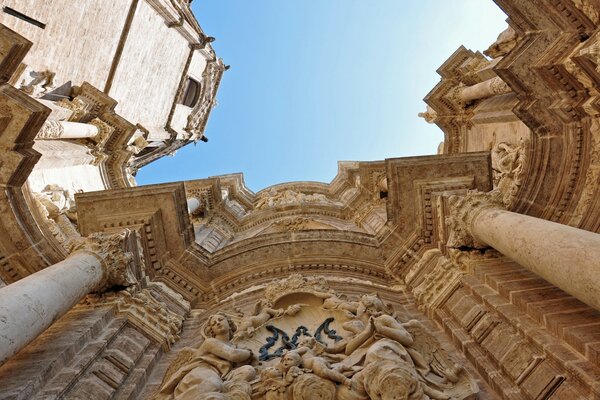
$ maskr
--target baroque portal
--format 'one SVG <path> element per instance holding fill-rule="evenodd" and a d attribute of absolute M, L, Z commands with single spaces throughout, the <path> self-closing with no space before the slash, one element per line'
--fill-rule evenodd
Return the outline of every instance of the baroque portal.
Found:
<path fill-rule="evenodd" d="M 436 399 L 475 399 L 479 386 L 461 366 L 455 362 L 421 323 L 396 313 L 392 305 L 384 302 L 377 293 L 365 294 L 354 299 L 330 289 L 324 279 L 308 278 L 295 274 L 286 279 L 272 282 L 265 290 L 265 298 L 258 302 L 252 315 L 222 311 L 210 315 L 201 329 L 201 334 L 194 346 L 182 349 L 167 371 L 156 399 L 256 399 L 279 400 L 340 399 L 344 400 L 389 399 Z"/>

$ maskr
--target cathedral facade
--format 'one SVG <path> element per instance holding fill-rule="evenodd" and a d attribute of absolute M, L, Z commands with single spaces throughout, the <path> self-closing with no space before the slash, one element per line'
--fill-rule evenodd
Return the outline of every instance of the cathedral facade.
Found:
<path fill-rule="evenodd" d="M 70 1 L 7 0 L 0 15 L 0 372 L 0 399 L 387 399 L 600 399 L 600 105 L 600 4 L 595 0 L 494 0 L 508 16 L 508 27 L 483 53 L 459 47 L 438 70 L 440 81 L 425 98 L 424 121 L 436 124 L 446 135 L 437 155 L 339 163 L 338 173 L 331 183 L 299 182 L 278 184 L 255 193 L 246 187 L 241 173 L 160 185 L 136 186 L 134 176 L 139 168 L 192 142 L 208 140 L 203 132 L 226 66 L 210 46 L 213 39 L 200 28 L 186 0 Z"/>

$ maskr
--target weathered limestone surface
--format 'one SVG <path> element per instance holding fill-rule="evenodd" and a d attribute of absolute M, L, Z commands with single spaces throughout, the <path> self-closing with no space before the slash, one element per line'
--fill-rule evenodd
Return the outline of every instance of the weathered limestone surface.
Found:
<path fill-rule="evenodd" d="M 600 10 L 595 2 L 566 0 L 529 2 L 497 0 L 512 24 L 484 54 L 460 47 L 439 69 L 442 80 L 427 97 L 426 121 L 435 123 L 446 133 L 441 155 L 341 164 L 332 183 L 298 182 L 278 185 L 253 194 L 239 173 L 181 183 L 132 188 L 135 169 L 192 141 L 201 140 L 225 66 L 208 45 L 213 40 L 202 33 L 184 0 L 134 0 L 117 5 L 109 2 L 64 3 L 59 11 L 28 0 L 6 4 L 48 24 L 45 30 L 11 18 L 14 27 L 37 43 L 23 65 L 28 42 L 11 31 L 0 29 L 0 184 L 0 311 L 1 334 L 23 348 L 0 367 L 0 397 L 12 399 L 47 398 L 94 398 L 139 399 L 211 394 L 217 398 L 381 398 L 404 395 L 412 399 L 473 399 L 480 387 L 479 398 L 574 400 L 600 398 L 600 319 L 597 270 L 600 226 L 598 111 L 600 72 Z M 109 262 L 95 256 L 103 250 L 96 245 L 82 250 L 80 235 L 110 234 L 126 228 L 136 231 L 136 257 Z M 33 141 L 49 113 L 53 124 L 92 124 L 96 136 Z M 201 83 L 201 101 L 192 107 L 179 104 L 188 75 Z M 465 203 L 458 214 L 447 197 L 462 198 L 472 189 L 482 192 L 480 203 Z M 61 101 L 36 101 L 69 80 L 76 85 Z M 108 188 L 117 190 L 72 195 L 79 190 Z M 105 270 L 118 265 L 114 279 Z M 33 148 L 45 154 L 30 175 L 39 156 Z M 494 204 L 481 203 L 494 195 Z"/>
<path fill-rule="evenodd" d="M 5 361 L 47 328 L 59 317 L 69 310 L 82 299 L 85 295 L 99 287 L 103 277 L 103 272 L 100 261 L 92 255 L 80 253 L 74 255 L 62 262 L 5 287 L 0 290 L 0 364 Z"/>
<path fill-rule="evenodd" d="M 103 88 L 118 44 L 120 34 L 126 19 L 130 1 L 116 0 L 90 0 L 84 8 L 75 8 L 70 0 L 6 0 L 3 4 L 46 24 L 46 28 L 42 29 L 5 13 L 0 13 L 0 22 L 24 36 L 34 44 L 24 61 L 36 71 L 48 70 L 55 73 L 54 81 L 57 87 L 69 82 L 78 86 L 85 80 L 97 87 Z M 81 68 L 83 62 L 86 68 Z"/>
<path fill-rule="evenodd" d="M 600 234 L 595 233 L 503 210 L 487 209 L 478 213 L 472 222 L 472 233 L 477 241 L 487 244 L 578 299 L 600 310 L 600 271 L 598 267 L 600 260 Z"/>
<path fill-rule="evenodd" d="M 118 235 L 98 235 L 72 243 L 74 252 L 65 260 L 0 289 L 0 363 L 4 362 L 41 333 L 82 299 L 87 294 L 96 291 L 103 291 L 115 285 L 128 286 L 134 283 L 134 277 L 129 269 L 132 256 L 124 253 L 130 233 L 126 232 Z"/>

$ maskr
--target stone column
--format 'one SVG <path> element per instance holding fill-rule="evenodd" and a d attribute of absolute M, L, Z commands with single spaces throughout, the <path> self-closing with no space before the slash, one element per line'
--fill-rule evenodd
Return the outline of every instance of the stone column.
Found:
<path fill-rule="evenodd" d="M 456 248 L 462 245 L 478 247 L 482 244 L 487 244 L 564 291 L 600 311 L 600 235 L 595 233 L 537 218 L 507 211 L 500 208 L 499 203 L 490 196 L 486 201 L 485 193 L 469 193 L 466 197 L 458 198 L 454 196 L 448 199 L 453 214 L 450 220 L 454 226 L 454 244 L 449 240 L 449 244 Z M 467 232 L 471 237 L 465 236 Z"/>
<path fill-rule="evenodd" d="M 462 101 L 466 103 L 474 100 L 486 98 L 496 95 L 512 92 L 510 88 L 500 77 L 495 77 L 488 80 L 474 85 L 465 87 L 460 91 L 459 96 Z"/>
<path fill-rule="evenodd" d="M 74 244 L 72 253 L 65 260 L 0 289 L 0 365 L 34 339 L 87 295 L 92 292 L 101 292 L 115 285 L 128 286 L 136 282 L 130 267 L 133 258 L 131 254 L 125 251 L 130 241 L 130 236 L 136 236 L 128 230 L 118 234 L 94 234 Z"/>
<path fill-rule="evenodd" d="M 99 129 L 97 126 L 90 124 L 76 122 L 49 120 L 47 120 L 38 133 L 36 137 L 38 139 L 55 139 L 60 140 L 65 139 L 69 139 L 92 138 L 98 135 Z"/>
<path fill-rule="evenodd" d="M 199 199 L 195 197 L 192 197 L 187 199 L 188 213 L 191 214 L 192 214 L 197 211 L 201 207 L 201 203 Z"/>

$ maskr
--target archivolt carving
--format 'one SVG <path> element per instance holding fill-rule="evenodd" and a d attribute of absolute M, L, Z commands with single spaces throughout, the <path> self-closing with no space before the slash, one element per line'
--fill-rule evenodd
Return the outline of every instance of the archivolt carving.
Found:
<path fill-rule="evenodd" d="M 460 366 L 454 363 L 446 352 L 421 323 L 415 320 L 406 321 L 381 300 L 377 294 L 367 295 L 351 300 L 329 288 L 325 280 L 294 275 L 287 279 L 274 282 L 266 289 L 264 298 L 251 316 L 230 315 L 220 312 L 209 317 L 202 330 L 202 339 L 197 347 L 183 349 L 168 369 L 156 399 L 165 399 L 307 399 L 356 400 L 379 399 L 473 399 L 478 391 L 477 384 Z M 251 334 L 238 331 L 237 326 L 251 328 Z"/>

